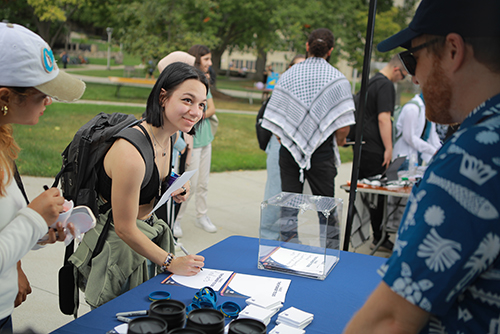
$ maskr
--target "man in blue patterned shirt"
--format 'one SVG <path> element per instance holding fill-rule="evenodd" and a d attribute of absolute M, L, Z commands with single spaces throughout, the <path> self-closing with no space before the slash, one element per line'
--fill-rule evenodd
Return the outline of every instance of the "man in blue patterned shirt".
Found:
<path fill-rule="evenodd" d="M 409 49 L 399 55 L 415 83 L 421 84 L 426 104 L 426 115 L 429 120 L 443 124 L 461 123 L 460 127 L 435 155 L 422 180 L 414 187 L 399 229 L 393 255 L 380 270 L 383 280 L 349 324 L 345 333 L 445 333 L 453 334 L 472 333 L 500 333 L 500 79 L 500 0 L 422 0 L 409 27 L 378 44 L 379 51 L 388 51 L 400 46 Z"/>

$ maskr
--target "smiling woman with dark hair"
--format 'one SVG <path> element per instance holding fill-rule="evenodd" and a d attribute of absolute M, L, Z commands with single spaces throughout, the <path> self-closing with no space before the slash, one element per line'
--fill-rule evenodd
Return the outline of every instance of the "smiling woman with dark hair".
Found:
<path fill-rule="evenodd" d="M 162 103 L 161 99 L 166 99 L 170 98 L 175 90 L 185 81 L 190 79 L 194 79 L 199 81 L 205 85 L 208 92 L 208 84 L 206 79 L 202 72 L 193 67 L 181 62 L 177 62 L 172 64 L 171 64 L 165 68 L 165 75 L 160 75 L 148 98 L 146 109 L 142 116 L 145 121 L 155 127 L 163 127 L 164 123 L 163 111 L 164 107 L 160 104 Z M 195 128 L 199 127 L 200 123 L 198 122 L 188 133 L 194 136 L 195 132 Z"/>
<path fill-rule="evenodd" d="M 84 289 L 87 303 L 94 308 L 99 306 L 142 283 L 155 275 L 156 270 L 163 271 L 167 270 L 175 274 L 189 276 L 197 274 L 204 265 L 202 256 L 194 255 L 174 257 L 174 243 L 169 226 L 154 214 L 149 215 L 157 201 L 168 187 L 171 174 L 171 165 L 172 149 L 177 131 L 188 133 L 194 131 L 194 127 L 202 118 L 206 105 L 208 82 L 204 74 L 194 67 L 180 62 L 175 62 L 166 67 L 161 73 L 148 99 L 146 110 L 143 115 L 144 120 L 137 126 L 122 131 L 104 157 L 98 177 L 99 206 L 111 203 L 111 209 L 100 214 L 96 228 L 86 233 L 82 243 L 70 260 L 78 269 L 86 285 Z M 109 231 L 102 252 L 91 260 L 92 253 L 99 234 L 109 217 L 113 223 Z M 189 197 L 189 182 L 172 193 L 173 200 L 179 203 L 184 201 Z M 152 154 L 154 161 L 146 159 Z"/>

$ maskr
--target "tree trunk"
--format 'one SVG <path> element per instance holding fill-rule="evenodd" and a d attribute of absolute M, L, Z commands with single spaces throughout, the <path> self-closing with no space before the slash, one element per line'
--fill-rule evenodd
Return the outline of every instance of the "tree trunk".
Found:
<path fill-rule="evenodd" d="M 253 79 L 262 82 L 263 80 L 263 74 L 267 60 L 267 52 L 266 52 L 261 48 L 258 49 L 258 54 L 256 62 L 256 71 Z"/>
<path fill-rule="evenodd" d="M 223 54 L 225 50 L 225 46 L 223 49 L 217 49 L 211 50 L 212 58 L 212 67 L 216 74 L 218 75 L 221 67 L 221 62 L 222 54 Z"/>
<path fill-rule="evenodd" d="M 35 18 L 36 25 L 38 30 L 38 34 L 49 44 L 51 39 L 50 32 L 51 22 L 45 21 L 41 21 L 37 19 L 39 18 Z"/>
<path fill-rule="evenodd" d="M 66 15 L 66 21 L 64 22 L 60 22 L 57 30 L 52 37 L 49 44 L 52 47 L 56 42 L 59 37 L 60 34 L 66 26 L 66 24 L 68 21 L 76 11 L 78 9 L 78 5 L 75 5 Z"/>

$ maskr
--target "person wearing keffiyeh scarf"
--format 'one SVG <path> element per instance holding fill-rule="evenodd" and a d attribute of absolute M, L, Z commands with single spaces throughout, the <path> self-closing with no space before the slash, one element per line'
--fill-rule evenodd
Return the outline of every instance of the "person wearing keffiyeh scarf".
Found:
<path fill-rule="evenodd" d="M 280 169 L 282 181 L 282 191 L 297 193 L 302 193 L 304 179 L 307 179 L 314 195 L 334 197 L 334 179 L 337 173 L 336 166 L 340 165 L 340 158 L 338 152 L 338 146 L 344 144 L 350 125 L 355 123 L 353 102 L 350 84 L 343 74 L 327 62 L 333 49 L 334 37 L 330 30 L 322 28 L 313 31 L 309 37 L 306 47 L 309 57 L 304 61 L 292 67 L 283 74 L 276 85 L 263 117 L 262 127 L 269 130 L 280 139 L 281 144 L 280 155 Z"/>

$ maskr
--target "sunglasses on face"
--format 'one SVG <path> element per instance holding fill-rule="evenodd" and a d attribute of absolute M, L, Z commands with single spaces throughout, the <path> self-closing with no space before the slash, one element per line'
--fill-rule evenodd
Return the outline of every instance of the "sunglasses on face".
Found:
<path fill-rule="evenodd" d="M 406 74 L 405 76 L 403 72 L 399 67 L 398 69 L 402 77 L 402 81 L 403 80 L 406 78 Z"/>
<path fill-rule="evenodd" d="M 415 47 L 411 48 L 406 51 L 402 52 L 398 54 L 398 57 L 401 61 L 407 73 L 413 76 L 415 75 L 416 65 L 417 67 L 417 61 L 415 57 L 414 58 L 414 53 L 435 43 L 439 40 L 438 39 L 434 39 L 432 40 Z"/>

